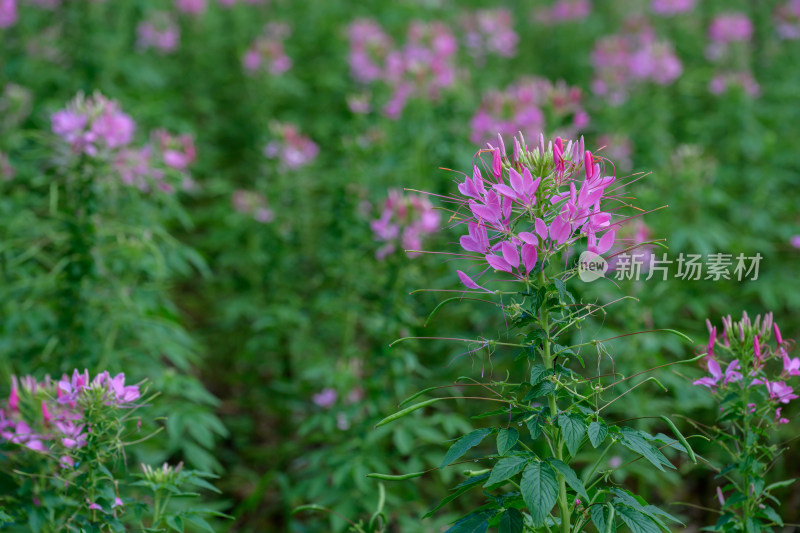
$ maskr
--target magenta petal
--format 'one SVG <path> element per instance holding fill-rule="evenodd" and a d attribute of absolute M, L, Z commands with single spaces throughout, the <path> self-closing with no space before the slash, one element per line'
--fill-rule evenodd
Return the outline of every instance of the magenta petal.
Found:
<path fill-rule="evenodd" d="M 499 256 L 492 254 L 487 254 L 485 257 L 490 266 L 496 270 L 512 273 L 513 269 L 511 265 L 504 259 Z"/>
<path fill-rule="evenodd" d="M 457 274 L 462 283 L 467 287 L 471 289 L 483 289 L 473 281 L 470 277 L 463 272 L 457 269 Z"/>
<path fill-rule="evenodd" d="M 501 244 L 501 251 L 506 262 L 512 266 L 513 268 L 517 268 L 519 266 L 520 260 L 519 254 L 516 246 L 515 246 L 508 241 L 503 241 Z"/>
<path fill-rule="evenodd" d="M 548 235 L 548 228 L 545 222 L 540 218 L 535 219 L 535 231 L 542 241 L 546 239 Z"/>
<path fill-rule="evenodd" d="M 614 245 L 616 236 L 614 231 L 607 231 L 601 238 L 598 244 L 597 249 L 597 254 L 603 254 L 609 251 Z"/>
<path fill-rule="evenodd" d="M 532 233 L 528 232 L 520 232 L 517 237 L 523 242 L 534 246 L 538 246 L 539 242 L 537 236 Z"/>
<path fill-rule="evenodd" d="M 518 194 L 524 194 L 524 186 L 522 177 L 515 169 L 511 168 L 509 171 L 509 181 L 514 191 Z"/>
<path fill-rule="evenodd" d="M 534 267 L 537 261 L 538 257 L 537 251 L 536 247 L 530 244 L 524 244 L 522 247 L 522 261 L 526 271 L 526 275 L 529 275 L 531 271 Z"/>
<path fill-rule="evenodd" d="M 495 184 L 493 187 L 496 191 L 505 196 L 512 199 L 517 199 L 518 197 L 517 193 L 510 187 L 504 184 Z"/>

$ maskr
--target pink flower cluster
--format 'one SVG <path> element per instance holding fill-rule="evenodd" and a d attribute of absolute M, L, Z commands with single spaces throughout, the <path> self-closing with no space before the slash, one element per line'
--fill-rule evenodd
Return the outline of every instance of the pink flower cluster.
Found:
<path fill-rule="evenodd" d="M 586 237 L 588 250 L 601 255 L 608 252 L 616 242 L 616 224 L 612 222 L 612 215 L 602 204 L 610 197 L 608 189 L 616 181 L 614 176 L 606 175 L 604 162 L 584 149 L 583 140 L 564 143 L 560 138 L 546 145 L 542 135 L 538 146 L 530 150 L 521 135 L 514 139 L 512 156 L 507 156 L 501 136 L 497 148 L 491 146 L 475 154 L 480 162 L 482 154 L 491 154 L 491 164 L 483 166 L 489 175 L 486 179 L 476 163 L 472 175 L 457 186 L 462 197 L 456 199 L 463 223 L 467 224 L 468 234 L 461 237 L 460 245 L 483 269 L 475 279 L 490 269 L 507 273 L 520 281 L 530 276 L 537 263 Z M 464 272 L 458 271 L 459 278 L 468 288 L 486 290 Z"/>
<path fill-rule="evenodd" d="M 447 26 L 440 22 L 425 22 L 415 21 L 410 24 L 406 42 L 402 48 L 395 48 L 391 40 L 377 23 L 369 19 L 358 19 L 349 26 L 351 71 L 357 82 L 368 83 L 380 81 L 386 84 L 391 90 L 390 100 L 383 106 L 383 113 L 390 118 L 397 119 L 401 114 L 409 98 L 419 96 L 433 99 L 437 98 L 441 90 L 454 85 L 456 74 L 454 63 L 457 46 L 457 40 Z"/>
<path fill-rule="evenodd" d="M 775 20 L 777 32 L 782 39 L 793 40 L 800 39 L 800 0 L 788 0 L 786 4 L 778 7 L 775 12 Z"/>
<path fill-rule="evenodd" d="M 264 155 L 269 158 L 277 158 L 285 169 L 297 169 L 310 163 L 318 156 L 319 148 L 310 138 L 301 134 L 296 125 L 284 123 L 273 123 L 270 127 L 276 139 L 268 143 L 264 150 Z"/>
<path fill-rule="evenodd" d="M 90 156 L 96 156 L 102 151 L 117 149 L 126 146 L 132 141 L 135 128 L 135 123 L 131 117 L 121 111 L 117 102 L 108 99 L 97 93 L 86 100 L 81 94 L 65 108 L 53 114 L 51 118 L 52 131 L 68 143 L 74 153 L 83 153 Z"/>
<path fill-rule="evenodd" d="M 206 0 L 175 0 L 175 6 L 177 10 L 190 15 L 197 16 L 202 15 L 207 10 L 207 4 Z"/>
<path fill-rule="evenodd" d="M 713 94 L 721 94 L 734 87 L 739 87 L 747 94 L 752 97 L 757 97 L 760 92 L 760 87 L 758 83 L 754 78 L 750 72 L 746 71 L 740 72 L 721 72 L 716 74 L 709 83 L 709 91 Z"/>
<path fill-rule="evenodd" d="M 242 62 L 245 69 L 250 74 L 265 71 L 275 75 L 283 74 L 291 68 L 293 62 L 285 53 L 284 42 L 291 33 L 289 26 L 282 23 L 269 23 L 265 27 L 261 35 L 252 43 L 243 56 Z"/>
<path fill-rule="evenodd" d="M 484 96 L 481 106 L 471 120 L 471 141 L 478 144 L 494 139 L 498 133 L 505 136 L 511 136 L 518 132 L 533 134 L 548 128 L 566 136 L 574 136 L 589 123 L 589 116 L 581 106 L 581 93 L 579 88 L 567 86 L 564 82 L 553 83 L 548 80 L 540 78 L 525 78 L 509 86 L 504 91 L 492 90 Z M 545 125 L 545 117 L 553 122 Z"/>
<path fill-rule="evenodd" d="M 591 4 L 589 0 L 556 0 L 552 6 L 538 10 L 535 15 L 537 20 L 544 23 L 555 23 L 582 20 L 588 17 L 591 12 Z"/>
<path fill-rule="evenodd" d="M 767 404 L 749 403 L 747 409 L 749 413 L 770 413 L 767 419 L 779 423 L 789 423 L 781 414 L 781 406 L 799 397 L 785 381 L 800 375 L 800 358 L 792 358 L 788 356 L 793 346 L 792 342 L 784 340 L 778 326 L 774 321 L 771 313 L 751 319 L 745 311 L 741 320 L 735 323 L 730 316 L 722 318 L 723 325 L 721 333 L 708 320 L 709 339 L 704 360 L 710 375 L 694 381 L 694 385 L 704 386 L 716 393 L 720 390 L 728 392 L 731 387 L 748 388 L 752 391 L 757 391 L 756 387 L 763 386 L 762 393 Z M 720 361 L 728 360 L 724 373 Z M 774 334 L 775 344 L 774 349 L 769 342 Z M 755 395 L 751 393 L 750 398 L 755 401 Z M 779 364 L 777 369 L 773 361 Z"/>
<path fill-rule="evenodd" d="M 261 223 L 266 223 L 274 220 L 274 212 L 268 207 L 267 200 L 263 195 L 258 192 L 238 189 L 232 194 L 232 203 L 235 211 L 250 216 L 255 220 Z"/>
<path fill-rule="evenodd" d="M 747 16 L 742 13 L 733 12 L 724 14 L 717 15 L 712 21 L 708 31 L 709 38 L 716 43 L 725 44 L 738 41 L 749 41 L 753 32 L 753 27 L 751 22 Z"/>
<path fill-rule="evenodd" d="M 6 406 L 0 409 L 0 439 L 39 452 L 51 451 L 64 453 L 60 461 L 63 467 L 74 466 L 74 460 L 68 451 L 86 446 L 91 427 L 85 417 L 85 409 L 97 401 L 110 408 L 131 408 L 141 395 L 139 387 L 125 384 L 125 376 L 121 373 L 113 377 L 107 372 L 102 372 L 91 381 L 87 370 L 80 374 L 76 369 L 71 376 L 64 375 L 59 381 L 53 381 L 48 376 L 40 383 L 30 375 L 19 379 L 13 376 L 11 392 Z M 37 413 L 35 419 L 24 419 L 23 413 Z"/>
<path fill-rule="evenodd" d="M 696 0 L 653 0 L 651 6 L 654 13 L 667 16 L 690 11 L 695 7 Z"/>
<path fill-rule="evenodd" d="M 83 154 L 108 161 L 125 184 L 137 186 L 142 190 L 151 190 L 153 185 L 164 192 L 173 192 L 176 186 L 167 180 L 177 175 L 184 189 L 190 182 L 186 169 L 196 156 L 193 139 L 190 135 L 174 136 L 160 129 L 151 133 L 152 142 L 142 147 L 131 146 L 135 129 L 135 121 L 121 110 L 117 102 L 110 100 L 99 94 L 86 98 L 79 94 L 66 108 L 55 113 L 51 117 L 52 131 L 67 143 L 70 155 Z"/>
<path fill-rule="evenodd" d="M 595 94 L 606 97 L 614 104 L 620 104 L 626 99 L 630 88 L 639 83 L 648 81 L 663 85 L 670 85 L 683 73 L 682 61 L 675 55 L 672 45 L 667 41 L 657 40 L 652 28 L 645 25 L 630 33 L 620 34 L 606 37 L 597 42 L 591 56 L 595 72 L 591 87 Z"/>
<path fill-rule="evenodd" d="M 118 152 L 113 162 L 114 166 L 124 184 L 135 186 L 143 191 L 149 191 L 154 188 L 166 193 L 173 193 L 178 188 L 186 190 L 193 188 L 193 183 L 187 171 L 188 167 L 194 160 L 196 155 L 193 136 L 187 134 L 175 136 L 162 129 L 151 131 L 151 142 L 143 147 L 130 147 Z"/>
<path fill-rule="evenodd" d="M 388 194 L 379 218 L 371 222 L 371 228 L 376 240 L 385 244 L 377 250 L 376 257 L 380 260 L 395 252 L 398 242 L 404 250 L 420 250 L 422 246 L 422 239 L 424 235 L 437 232 L 440 224 L 440 216 L 428 199 L 420 195 L 410 194 L 404 195 L 402 191 L 393 188 Z M 418 254 L 412 252 L 406 252 L 411 257 Z"/>
<path fill-rule="evenodd" d="M 17 0 L 0 0 L 0 28 L 4 28 L 12 26 L 18 21 Z"/>
<path fill-rule="evenodd" d="M 464 36 L 467 48 L 472 56 L 481 61 L 485 59 L 487 55 L 498 55 L 504 57 L 512 57 L 516 55 L 519 38 L 513 27 L 512 13 L 506 9 L 493 9 L 479 10 L 468 14 L 463 18 Z"/>
<path fill-rule="evenodd" d="M 178 48 L 180 37 L 180 31 L 176 22 L 170 13 L 162 11 L 156 11 L 151 13 L 147 20 L 140 22 L 137 28 L 137 47 L 142 50 L 153 48 L 162 53 L 169 53 L 174 52 Z"/>

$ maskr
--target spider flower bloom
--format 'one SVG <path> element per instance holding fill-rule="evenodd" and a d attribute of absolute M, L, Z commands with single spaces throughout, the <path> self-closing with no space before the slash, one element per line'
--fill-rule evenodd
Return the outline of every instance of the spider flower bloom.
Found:
<path fill-rule="evenodd" d="M 753 31 L 753 26 L 749 18 L 744 13 L 734 13 L 720 14 L 713 19 L 708 31 L 709 38 L 716 43 L 725 44 L 737 41 L 747 41 L 751 38 Z"/>
<path fill-rule="evenodd" d="M 155 12 L 146 20 L 141 22 L 137 28 L 137 47 L 142 50 L 146 50 L 150 48 L 154 48 L 162 53 L 170 53 L 175 51 L 178 47 L 180 36 L 180 30 L 172 16 L 166 12 Z"/>
<path fill-rule="evenodd" d="M 348 35 L 350 43 L 349 62 L 352 76 L 359 82 L 366 83 L 382 78 L 384 71 L 383 66 L 387 55 L 393 46 L 391 38 L 386 34 L 378 23 L 371 19 L 359 19 L 352 22 L 348 28 Z"/>
<path fill-rule="evenodd" d="M 207 7 L 206 0 L 176 0 L 175 5 L 178 10 L 184 13 L 192 15 L 200 15 L 205 12 Z"/>
<path fill-rule="evenodd" d="M 292 61 L 285 52 L 284 41 L 291 33 L 289 26 L 281 23 L 270 23 L 265 26 L 261 36 L 254 41 L 245 53 L 242 59 L 242 63 L 246 71 L 251 75 L 261 71 L 267 71 L 274 75 L 280 75 L 291 69 Z"/>
<path fill-rule="evenodd" d="M 482 100 L 481 106 L 473 117 L 471 123 L 472 134 L 471 141 L 477 144 L 493 140 L 498 133 L 504 137 L 520 132 L 532 134 L 547 129 L 551 131 L 559 131 L 568 136 L 574 135 L 588 124 L 589 118 L 581 103 L 582 96 L 579 88 L 570 86 L 561 81 L 555 84 L 543 78 L 529 77 L 518 80 L 501 91 L 493 90 L 486 93 Z M 549 121 L 545 125 L 546 115 Z"/>
<path fill-rule="evenodd" d="M 121 111 L 117 103 L 97 93 L 88 99 L 79 94 L 66 108 L 55 113 L 51 116 L 52 131 L 68 143 L 74 153 L 84 153 L 90 156 L 97 156 L 101 150 L 113 150 L 126 146 L 131 142 L 135 128 L 135 122 L 128 115 Z"/>
<path fill-rule="evenodd" d="M 739 371 L 740 368 L 738 359 L 731 361 L 728 365 L 723 376 L 720 365 L 715 360 L 711 359 L 708 363 L 708 367 L 711 377 L 705 377 L 693 382 L 694 385 L 699 385 L 708 387 L 714 389 L 719 385 L 726 386 L 728 383 L 740 381 L 743 377 Z"/>
<path fill-rule="evenodd" d="M 308 137 L 301 134 L 296 126 L 292 124 L 273 123 L 270 128 L 277 138 L 271 142 L 264 148 L 264 155 L 269 158 L 277 158 L 285 169 L 297 169 L 310 163 L 315 159 L 319 152 L 318 146 Z"/>
<path fill-rule="evenodd" d="M 388 194 L 379 218 L 372 221 L 370 225 L 376 240 L 385 244 L 376 252 L 376 256 L 380 261 L 396 250 L 396 245 L 400 244 L 410 258 L 418 254 L 413 250 L 420 250 L 422 246 L 422 240 L 424 236 L 438 231 L 440 222 L 440 216 L 428 199 L 422 196 L 413 194 L 404 195 L 400 190 L 392 189 Z"/>
<path fill-rule="evenodd" d="M 266 223 L 274 220 L 274 213 L 268 206 L 266 197 L 258 192 L 238 189 L 232 194 L 232 203 L 235 211 L 252 216 L 253 219 L 261 223 Z"/>
<path fill-rule="evenodd" d="M 780 403 L 787 404 L 792 400 L 798 398 L 799 396 L 795 394 L 792 387 L 781 381 L 774 381 L 764 380 L 763 383 L 765 386 L 771 399 Z M 755 384 L 761 384 L 755 382 Z"/>
<path fill-rule="evenodd" d="M 529 149 L 521 135 L 514 139 L 514 148 L 510 158 L 505 152 L 501 136 L 498 148 L 492 147 L 479 151 L 475 157 L 486 165 L 487 179 L 476 164 L 471 177 L 467 176 L 457 187 L 461 196 L 454 199 L 468 232 L 460 241 L 462 248 L 476 258 L 485 271 L 490 268 L 521 280 L 529 277 L 538 262 L 586 237 L 590 251 L 600 254 L 607 253 L 615 243 L 616 224 L 612 224 L 612 214 L 604 209 L 608 187 L 615 182 L 615 177 L 605 175 L 603 162 L 584 149 L 582 140 L 564 143 L 560 138 L 546 145 L 542 136 L 537 147 Z M 470 288 L 480 287 L 473 278 L 461 272 L 458 277 Z M 491 166 L 480 159 L 483 153 L 491 156 Z"/>
<path fill-rule="evenodd" d="M 512 16 L 510 10 L 502 9 L 493 9 L 479 10 L 464 17 L 463 22 L 466 46 L 472 56 L 479 60 L 484 60 L 487 55 L 497 55 L 505 57 L 512 57 L 516 55 L 519 38 L 514 30 Z"/>
<path fill-rule="evenodd" d="M 786 4 L 777 8 L 775 12 L 775 20 L 777 32 L 780 38 L 790 40 L 800 39 L 800 0 L 789 0 Z"/>

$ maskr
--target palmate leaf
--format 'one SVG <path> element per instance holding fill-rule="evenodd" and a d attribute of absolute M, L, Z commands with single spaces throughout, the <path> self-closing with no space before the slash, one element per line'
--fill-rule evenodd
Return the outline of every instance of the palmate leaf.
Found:
<path fill-rule="evenodd" d="M 468 450 L 477 445 L 488 435 L 494 430 L 491 428 L 481 428 L 470 433 L 458 439 L 450 448 L 446 454 L 439 468 L 443 468 L 449 465 L 464 455 Z"/>
<path fill-rule="evenodd" d="M 569 452 L 574 457 L 579 449 L 583 438 L 587 429 L 584 419 L 580 415 L 574 414 L 563 414 L 558 417 L 558 424 L 562 431 Z"/>
<path fill-rule="evenodd" d="M 547 463 L 535 462 L 528 465 L 523 473 L 520 486 L 521 486 L 523 499 L 533 520 L 534 526 L 538 527 L 542 526 L 558 498 L 558 486 L 555 473 Z"/>
<path fill-rule="evenodd" d="M 499 533 L 522 533 L 523 531 L 524 520 L 521 512 L 514 508 L 508 508 L 503 514 L 500 519 L 499 526 Z"/>
<path fill-rule="evenodd" d="M 488 480 L 484 486 L 488 487 L 504 481 L 522 471 L 529 462 L 529 458 L 522 456 L 515 456 L 511 457 L 503 458 L 496 463 L 492 470 Z"/>

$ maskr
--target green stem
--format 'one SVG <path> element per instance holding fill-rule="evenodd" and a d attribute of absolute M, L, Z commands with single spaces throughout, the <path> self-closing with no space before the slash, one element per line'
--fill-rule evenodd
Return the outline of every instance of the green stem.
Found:
<path fill-rule="evenodd" d="M 557 477 L 559 488 L 558 502 L 560 511 L 561 525 L 560 529 L 562 533 L 570 533 L 571 529 L 570 511 L 566 488 L 566 483 L 562 474 L 558 473 Z M 543 342 L 543 353 L 542 355 L 544 367 L 548 370 L 552 369 L 554 365 L 554 358 L 551 354 L 549 311 L 544 305 L 541 312 L 541 326 L 545 334 L 545 338 Z M 563 462 L 564 457 L 563 450 L 563 439 L 560 433 L 558 426 L 554 425 L 555 438 L 554 443 L 556 459 Z M 551 418 L 557 416 L 558 410 L 555 394 L 551 394 L 548 398 Z M 542 269 L 539 275 L 539 280 L 543 288 L 547 286 L 547 280 Z"/>

